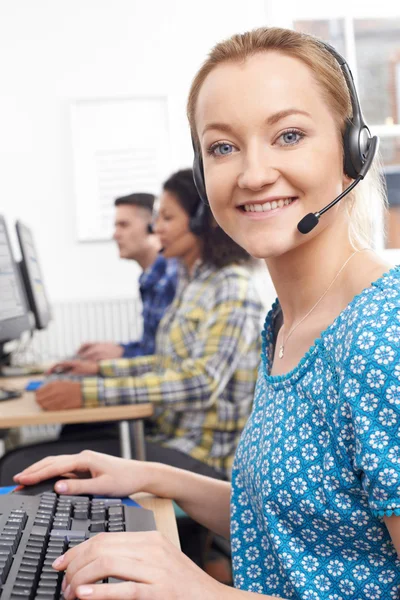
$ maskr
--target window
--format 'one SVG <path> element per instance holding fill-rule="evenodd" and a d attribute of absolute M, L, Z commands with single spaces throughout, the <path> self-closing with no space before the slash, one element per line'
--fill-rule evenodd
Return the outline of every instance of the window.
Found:
<path fill-rule="evenodd" d="M 342 6 L 338 8 L 343 13 L 335 17 L 330 14 L 328 18 L 310 18 L 308 13 L 304 19 L 299 13 L 292 23 L 293 29 L 314 35 L 333 45 L 346 58 L 353 72 L 364 116 L 374 134 L 379 135 L 381 144 L 380 149 L 383 161 L 389 204 L 389 212 L 386 225 L 386 238 L 383 245 L 388 248 L 400 248 L 400 7 L 397 15 L 376 16 L 357 14 L 350 17 Z M 295 12 L 300 13 L 302 9 L 293 7 Z M 358 12 L 363 10 L 362 5 Z"/>

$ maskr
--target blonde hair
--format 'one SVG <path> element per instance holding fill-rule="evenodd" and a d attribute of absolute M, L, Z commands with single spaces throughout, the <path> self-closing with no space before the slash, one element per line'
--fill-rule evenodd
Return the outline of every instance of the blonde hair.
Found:
<path fill-rule="evenodd" d="M 197 101 L 200 90 L 209 73 L 220 64 L 228 62 L 243 62 L 256 54 L 267 51 L 277 51 L 302 61 L 312 72 L 320 88 L 324 99 L 331 110 L 338 127 L 342 141 L 347 122 L 352 119 L 352 109 L 349 91 L 342 71 L 337 61 L 321 41 L 310 35 L 286 29 L 273 28 L 260 28 L 241 34 L 237 34 L 215 46 L 193 80 L 188 99 L 187 112 L 193 140 L 196 148 L 201 151 L 195 123 L 195 114 Z M 376 247 L 379 243 L 376 226 L 383 226 L 383 218 L 386 202 L 379 158 L 375 158 L 373 165 L 365 178 L 344 200 L 349 222 L 349 238 L 354 248 L 367 247 Z"/>

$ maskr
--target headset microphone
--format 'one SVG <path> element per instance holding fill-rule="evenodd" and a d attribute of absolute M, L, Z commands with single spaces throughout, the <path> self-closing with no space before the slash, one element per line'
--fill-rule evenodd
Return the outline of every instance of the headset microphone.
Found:
<path fill-rule="evenodd" d="M 298 223 L 297 228 L 301 234 L 307 234 L 318 224 L 320 216 L 326 212 L 336 204 L 356 186 L 364 178 L 372 163 L 378 149 L 379 143 L 379 139 L 375 136 L 371 138 L 369 143 L 367 157 L 356 180 L 328 205 L 316 213 L 309 213 Z"/>

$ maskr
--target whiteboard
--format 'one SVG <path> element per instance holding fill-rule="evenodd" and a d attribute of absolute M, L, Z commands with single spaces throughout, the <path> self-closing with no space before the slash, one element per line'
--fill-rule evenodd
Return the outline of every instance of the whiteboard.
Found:
<path fill-rule="evenodd" d="M 169 160 L 170 150 L 167 97 L 134 97 L 119 99 L 87 99 L 74 101 L 71 106 L 72 141 L 74 173 L 77 237 L 79 241 L 109 240 L 112 236 L 114 216 L 114 198 L 136 192 L 145 192 L 159 194 L 162 183 L 170 172 Z"/>

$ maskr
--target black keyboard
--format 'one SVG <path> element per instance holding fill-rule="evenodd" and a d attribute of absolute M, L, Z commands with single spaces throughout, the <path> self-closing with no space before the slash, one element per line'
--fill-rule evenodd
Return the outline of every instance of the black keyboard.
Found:
<path fill-rule="evenodd" d="M 63 597 L 60 590 L 63 574 L 52 569 L 51 565 L 55 559 L 69 549 L 101 532 L 145 531 L 156 529 L 153 513 L 144 509 L 124 505 L 121 499 L 107 498 L 94 498 L 90 496 L 60 496 L 52 492 L 45 492 L 38 496 L 31 496 L 12 494 L 0 496 L 0 600 L 19 600 L 26 599 L 55 600 Z"/>

